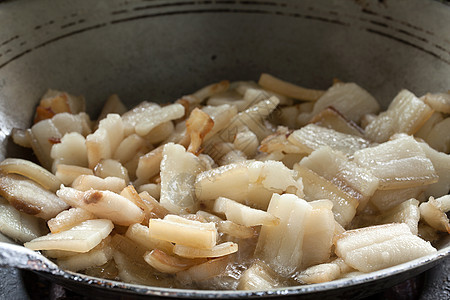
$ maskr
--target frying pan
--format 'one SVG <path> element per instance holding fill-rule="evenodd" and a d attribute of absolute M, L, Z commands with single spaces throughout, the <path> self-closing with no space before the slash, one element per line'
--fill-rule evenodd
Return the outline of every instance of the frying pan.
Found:
<path fill-rule="evenodd" d="M 87 96 L 88 113 L 95 117 L 107 95 L 118 93 L 129 107 L 144 100 L 164 102 L 172 101 L 207 84 L 224 79 L 237 80 L 257 79 L 262 71 L 311 88 L 326 89 L 334 77 L 347 82 L 356 82 L 373 94 L 384 108 L 401 88 L 406 88 L 418 95 L 428 92 L 447 91 L 450 87 L 450 7 L 447 1 L 391 0 L 380 1 L 362 0 L 309 1 L 241 0 L 191 1 L 185 0 L 153 1 L 137 0 L 62 1 L 40 0 L 13 0 L 0 2 L 0 158 L 28 156 L 8 139 L 13 127 L 26 128 L 30 125 L 34 108 L 40 96 L 49 88 L 64 90 L 74 94 Z M 32 270 L 78 292 L 86 294 L 95 291 L 109 297 L 123 295 L 183 298 L 299 297 L 310 298 L 356 298 L 366 296 L 396 284 L 431 268 L 450 255 L 450 241 L 448 237 L 439 240 L 437 253 L 394 267 L 350 279 L 343 279 L 327 283 L 258 292 L 181 290 L 150 287 L 121 283 L 63 271 L 39 254 L 16 245 L 0 243 L 0 265 Z"/>

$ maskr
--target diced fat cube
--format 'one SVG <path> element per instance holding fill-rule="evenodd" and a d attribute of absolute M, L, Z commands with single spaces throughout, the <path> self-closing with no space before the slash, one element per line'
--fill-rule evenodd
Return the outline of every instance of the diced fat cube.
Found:
<path fill-rule="evenodd" d="M 161 189 L 160 204 L 173 213 L 195 213 L 198 205 L 194 188 L 194 183 L 197 175 L 203 170 L 201 162 L 196 156 L 191 153 L 187 152 L 183 146 L 177 144 L 169 143 L 164 146 L 163 154 L 163 158 L 161 162 Z"/>
<path fill-rule="evenodd" d="M 398 133 L 415 134 L 426 121 L 432 115 L 433 111 L 429 106 L 419 99 L 412 93 L 406 90 L 402 90 L 394 99 L 389 106 L 388 110 L 379 114 L 374 121 L 373 121 L 365 128 L 366 136 L 371 140 L 379 143 L 387 141 L 393 134 Z"/>
<path fill-rule="evenodd" d="M 303 284 L 308 284 L 321 283 L 331 281 L 336 279 L 347 273 L 353 269 L 344 262 L 340 257 L 328 263 L 325 263 L 312 266 L 295 275 L 294 279 L 299 282 Z"/>
<path fill-rule="evenodd" d="M 110 220 L 102 219 L 97 219 L 95 220 L 88 220 L 66 231 L 54 234 L 49 234 L 45 236 L 39 237 L 31 241 L 24 244 L 27 248 L 34 250 L 64 250 L 78 252 L 87 252 L 100 243 L 103 239 L 107 237 L 114 227 L 112 222 Z"/>
<path fill-rule="evenodd" d="M 61 142 L 57 144 L 53 145 L 50 155 L 54 161 L 53 164 L 53 169 L 55 169 L 57 164 L 76 165 L 82 167 L 87 167 L 88 165 L 87 151 L 85 142 L 85 138 L 79 133 L 75 132 L 65 134 L 61 139 Z"/>
<path fill-rule="evenodd" d="M 86 253 L 82 253 L 67 257 L 63 258 L 59 258 L 57 261 L 59 267 L 65 270 L 69 270 L 75 272 L 82 270 L 88 269 L 89 268 L 101 266 L 107 263 L 113 256 L 113 250 L 110 246 L 106 246 L 101 249 L 94 249 Z"/>
<path fill-rule="evenodd" d="M 86 144 L 88 157 L 89 167 L 94 168 L 101 159 L 106 159 L 111 158 L 124 137 L 124 125 L 121 118 L 118 114 L 109 114 L 106 118 L 100 121 L 99 127 L 95 132 L 91 134 L 86 137 Z"/>
<path fill-rule="evenodd" d="M 434 197 L 430 197 L 428 201 L 420 204 L 420 210 L 421 218 L 429 225 L 437 230 L 450 233 L 450 222 L 447 216 L 446 212 L 450 211 L 450 195 L 446 195 L 434 200 Z"/>
<path fill-rule="evenodd" d="M 41 185 L 45 188 L 49 190 L 54 192 L 58 189 L 62 182 L 50 172 L 45 169 L 41 166 L 28 160 L 16 158 L 7 158 L 0 163 L 0 171 L 6 174 L 18 174 L 26 177 L 32 180 Z"/>
<path fill-rule="evenodd" d="M 262 225 L 260 234 L 256 248 L 255 255 L 270 265 L 274 270 L 287 277 L 301 267 L 302 262 L 305 225 L 313 207 L 305 201 L 292 194 L 282 194 L 284 195 L 273 194 L 267 211 L 280 219 L 280 224 L 275 226 Z"/>
<path fill-rule="evenodd" d="M 316 173 L 298 164 L 294 165 L 294 170 L 298 172 L 298 175 L 302 180 L 304 187 L 305 198 L 309 201 L 315 200 L 326 199 L 330 200 L 333 204 L 332 211 L 337 222 L 344 227 L 350 223 L 355 216 L 358 205 L 358 200 L 354 198 L 340 189 L 334 184 Z"/>
<path fill-rule="evenodd" d="M 55 175 L 65 186 L 71 186 L 75 179 L 82 175 L 93 175 L 93 171 L 91 169 L 77 166 L 61 164 L 60 164 L 56 166 L 56 170 Z"/>
<path fill-rule="evenodd" d="M 370 142 L 363 138 L 338 132 L 332 129 L 325 128 L 314 124 L 308 124 L 300 129 L 296 130 L 289 135 L 288 141 L 302 149 L 303 152 L 308 154 L 324 146 L 328 146 L 334 150 L 340 151 L 350 157 L 352 156 L 355 151 L 370 147 Z"/>
<path fill-rule="evenodd" d="M 352 121 L 359 122 L 363 115 L 378 112 L 380 108 L 377 100 L 366 91 L 354 83 L 340 83 L 334 85 L 327 90 L 326 93 L 319 98 L 316 103 L 313 110 L 312 115 L 316 115 L 331 105 L 346 117 Z"/>
<path fill-rule="evenodd" d="M 237 224 L 247 226 L 247 227 L 261 225 L 276 225 L 279 223 L 279 219 L 267 212 L 249 207 L 238 202 L 223 197 L 219 197 L 215 202 L 213 210 L 219 213 L 224 213 L 227 219 Z"/>
<path fill-rule="evenodd" d="M 328 147 L 322 147 L 300 161 L 300 165 L 304 166 L 315 172 L 333 183 L 343 191 L 350 195 L 359 201 L 358 211 L 362 211 L 371 197 L 378 187 L 379 183 L 378 177 L 373 176 L 370 170 L 359 166 L 339 152 L 335 151 Z"/>
<path fill-rule="evenodd" d="M 280 283 L 278 282 L 276 274 L 271 270 L 269 266 L 260 261 L 255 261 L 248 269 L 244 271 L 239 279 L 238 290 L 266 290 L 276 288 Z"/>
<path fill-rule="evenodd" d="M 13 239 L 22 243 L 27 242 L 44 234 L 45 234 L 44 226 L 40 223 L 41 220 L 33 216 L 28 215 L 24 213 L 20 212 L 13 207 L 4 199 L 0 197 L 0 232 Z"/>
<path fill-rule="evenodd" d="M 426 156 L 424 152 L 412 136 L 402 136 L 402 137 L 389 141 L 373 147 L 360 150 L 354 153 L 354 161 L 360 166 L 371 170 L 374 175 L 380 179 L 380 184 L 379 189 L 395 189 L 419 186 L 434 183 L 438 181 L 438 177 L 431 161 Z"/>
<path fill-rule="evenodd" d="M 333 238 L 335 233 L 335 221 L 332 209 L 333 203 L 328 200 L 317 200 L 317 201 L 308 202 L 313 208 L 307 219 L 305 226 L 305 231 L 303 243 L 303 248 L 302 267 L 309 267 L 309 266 L 325 262 L 330 258 L 331 250 L 333 242 Z"/>
<path fill-rule="evenodd" d="M 170 104 L 172 105 L 165 106 L 161 108 L 152 110 L 153 113 L 139 122 L 135 126 L 135 132 L 141 136 L 146 136 L 152 129 L 161 124 L 165 122 L 173 120 L 178 119 L 184 116 L 185 112 L 184 107 L 180 104 Z"/>
<path fill-rule="evenodd" d="M 422 97 L 424 102 L 428 104 L 430 107 L 436 111 L 448 114 L 450 114 L 450 93 L 439 93 L 431 94 L 429 93 Z"/>
<path fill-rule="evenodd" d="M 429 196 L 440 197 L 448 194 L 450 190 L 450 155 L 445 153 L 439 152 L 431 148 L 428 144 L 424 143 L 419 143 L 426 156 L 430 159 L 434 167 L 439 178 L 438 182 L 432 184 L 426 187 L 425 193 L 425 197 L 428 198 Z"/>
<path fill-rule="evenodd" d="M 335 130 L 342 133 L 363 137 L 364 133 L 363 129 L 358 126 L 357 124 L 350 120 L 349 120 L 333 107 L 332 106 L 327 108 L 320 113 L 315 116 L 311 119 L 311 123 L 327 128 Z"/>
<path fill-rule="evenodd" d="M 266 209 L 273 193 L 281 193 L 289 191 L 302 197 L 303 193 L 303 186 L 294 177 L 296 173 L 286 167 L 281 162 L 273 161 L 267 161 L 263 162 L 257 161 L 246 161 L 244 162 L 234 163 L 200 173 L 197 177 L 195 183 L 195 191 L 197 198 L 201 201 L 214 200 L 221 196 L 261 209 Z"/>
<path fill-rule="evenodd" d="M 53 193 L 45 189 L 40 185 L 22 176 L 13 174 L 0 176 L 0 195 L 4 197 L 13 207 L 22 212 L 42 218 L 47 220 L 55 216 L 62 211 L 68 208 L 68 205 Z"/>
<path fill-rule="evenodd" d="M 216 257 L 220 257 L 228 255 L 234 253 L 238 251 L 238 244 L 231 242 L 224 242 L 226 243 L 219 244 L 210 249 L 204 249 L 186 246 L 178 244 L 174 246 L 173 250 L 174 254 L 182 257 L 191 258 L 201 258 Z"/>
<path fill-rule="evenodd" d="M 50 219 L 47 223 L 49 228 L 52 233 L 56 233 L 67 230 L 76 225 L 84 221 L 92 219 L 96 219 L 95 215 L 81 208 L 70 208 L 69 210 L 65 210 L 60 213 L 54 218 Z"/>
<path fill-rule="evenodd" d="M 336 247 L 335 251 L 338 256 L 343 257 L 347 253 L 356 249 L 368 246 L 386 241 L 391 239 L 397 236 L 406 235 L 410 235 L 412 234 L 409 228 L 406 224 L 400 223 L 389 224 L 373 226 L 357 229 L 346 231 L 340 235 L 335 243 Z"/>
<path fill-rule="evenodd" d="M 448 134 L 450 130 L 450 117 L 448 117 L 443 120 L 435 124 L 426 137 L 425 136 L 425 141 L 433 148 L 437 150 L 446 153 L 450 153 L 450 135 Z"/>
<path fill-rule="evenodd" d="M 215 227 L 214 223 L 201 223 L 197 221 L 192 221 L 185 219 L 185 222 L 177 222 L 173 220 L 150 219 L 149 227 L 150 229 L 150 236 L 159 239 L 183 245 L 205 249 L 210 249 L 215 246 L 216 242 L 217 229 Z"/>
<path fill-rule="evenodd" d="M 386 190 L 377 190 L 370 199 L 370 203 L 374 205 L 380 212 L 388 211 L 398 205 L 412 198 L 420 199 L 424 191 L 427 186 L 415 186 L 417 187 Z"/>
<path fill-rule="evenodd" d="M 262 73 L 258 82 L 259 85 L 263 87 L 268 89 L 268 90 L 276 92 L 291 98 L 303 100 L 312 101 L 316 100 L 323 96 L 324 92 L 320 90 L 307 89 L 288 82 L 282 80 L 271 75 L 266 73 Z"/>
<path fill-rule="evenodd" d="M 378 243 L 359 248 L 348 252 L 343 256 L 344 260 L 347 264 L 360 271 L 365 272 L 370 272 L 397 265 L 426 255 L 433 254 L 437 251 L 431 244 L 416 236 L 411 234 L 394 237 L 391 239 Z"/>
<path fill-rule="evenodd" d="M 91 189 L 84 192 L 71 188 L 65 187 L 61 187 L 61 189 L 57 191 L 57 195 L 67 203 L 72 206 L 82 208 L 94 214 L 100 218 L 108 218 L 116 224 L 126 226 L 142 222 L 145 216 L 143 212 L 136 204 L 124 197 L 110 191 L 103 191 Z"/>
<path fill-rule="evenodd" d="M 102 178 L 113 177 L 122 178 L 127 184 L 130 180 L 129 179 L 128 171 L 119 161 L 112 159 L 102 159 L 94 168 L 94 175 L 95 175 Z"/>
<path fill-rule="evenodd" d="M 109 190 L 116 193 L 120 193 L 126 186 L 126 182 L 122 178 L 116 177 L 110 177 L 102 178 L 97 176 L 91 175 L 81 175 L 76 178 L 72 184 L 72 187 L 78 190 L 83 191 L 87 191 L 91 189 L 98 190 Z"/>

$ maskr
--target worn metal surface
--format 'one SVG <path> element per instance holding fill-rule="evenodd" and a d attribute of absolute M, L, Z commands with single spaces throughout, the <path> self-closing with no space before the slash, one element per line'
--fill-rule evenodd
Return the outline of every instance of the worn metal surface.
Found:
<path fill-rule="evenodd" d="M 301 85 L 313 88 L 327 88 L 334 78 L 356 82 L 371 92 L 385 107 L 400 89 L 407 88 L 419 95 L 429 91 L 449 90 L 450 84 L 450 7 L 443 2 L 414 0 L 358 1 L 333 0 L 278 1 L 272 0 L 242 1 L 133 0 L 67 1 L 37 0 L 33 1 L 14 0 L 0 3 L 0 158 L 19 155 L 16 148 L 10 144 L 8 137 L 13 127 L 25 128 L 29 126 L 35 104 L 48 87 L 87 96 L 89 113 L 95 116 L 104 100 L 111 93 L 118 93 L 129 106 L 145 100 L 166 102 L 171 101 L 208 83 L 224 79 L 256 79 L 261 72 L 268 72 Z M 402 281 L 434 265 L 450 251 L 447 240 L 439 254 L 386 270 L 349 280 L 341 280 L 325 284 L 259 293 L 183 291 L 158 289 L 100 280 L 58 271 L 44 273 L 65 285 L 83 290 L 98 287 L 107 293 L 125 292 L 170 297 L 193 297 L 292 296 L 317 297 L 318 292 L 323 297 L 362 297 Z M 25 261 L 3 259 L 3 263 L 27 268 L 31 265 Z"/>

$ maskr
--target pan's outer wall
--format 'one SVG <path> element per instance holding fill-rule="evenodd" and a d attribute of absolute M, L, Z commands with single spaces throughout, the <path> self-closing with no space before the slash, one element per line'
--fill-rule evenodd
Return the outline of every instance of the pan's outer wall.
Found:
<path fill-rule="evenodd" d="M 277 1 L 273 0 L 241 1 L 220 0 L 214 1 L 147 1 L 99 0 L 60 1 L 40 0 L 32 1 L 15 0 L 0 3 L 0 87 L 1 153 L 5 153 L 5 140 L 12 127 L 29 127 L 34 105 L 47 88 L 64 90 L 87 97 L 89 112 L 94 116 L 108 95 L 115 92 L 131 106 L 144 100 L 167 102 L 209 83 L 223 79 L 240 80 L 257 79 L 261 72 L 268 72 L 306 87 L 326 89 L 334 78 L 356 82 L 372 93 L 385 107 L 400 89 L 407 88 L 419 95 L 429 91 L 446 91 L 450 85 L 450 6 L 441 2 L 412 0 L 360 1 L 341 0 Z"/>
<path fill-rule="evenodd" d="M 12 127 L 29 128 L 35 104 L 48 87 L 86 96 L 89 111 L 94 118 L 108 94 L 117 93 L 130 107 L 144 100 L 164 102 L 172 101 L 181 95 L 189 93 L 206 84 L 224 79 L 237 80 L 257 79 L 261 72 L 267 72 L 306 87 L 326 89 L 334 78 L 356 82 L 373 94 L 385 108 L 400 89 L 406 88 L 419 95 L 429 91 L 447 91 L 450 87 L 450 5 L 437 1 L 401 0 L 370 1 L 334 0 L 308 0 L 300 1 L 278 0 L 236 1 L 231 0 L 201 1 L 169 0 L 165 1 L 109 0 L 89 1 L 12 0 L 0 2 L 0 160 L 9 155 L 16 155 L 9 139 Z"/>

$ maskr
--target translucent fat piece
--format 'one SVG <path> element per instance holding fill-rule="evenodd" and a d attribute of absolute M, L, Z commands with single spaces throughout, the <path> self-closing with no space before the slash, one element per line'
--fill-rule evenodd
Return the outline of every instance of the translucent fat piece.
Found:
<path fill-rule="evenodd" d="M 93 168 L 103 159 L 107 159 L 111 158 L 124 137 L 124 125 L 121 118 L 118 114 L 109 114 L 105 119 L 101 120 L 99 124 L 99 128 L 93 133 L 86 137 L 87 157 L 88 155 L 89 168 Z"/>
<path fill-rule="evenodd" d="M 216 107 L 208 106 L 203 107 L 202 110 L 208 114 L 214 122 L 214 125 L 210 132 L 205 135 L 204 142 L 210 139 L 216 134 L 227 126 L 230 122 L 237 114 L 237 110 L 233 105 L 224 104 Z"/>
<path fill-rule="evenodd" d="M 55 170 L 57 165 L 59 164 L 76 165 L 82 167 L 88 167 L 88 163 L 87 150 L 86 146 L 85 139 L 80 133 L 74 132 L 65 134 L 61 139 L 61 142 L 57 144 L 53 145 L 50 154 L 53 160 L 54 160 L 52 169 Z"/>
<path fill-rule="evenodd" d="M 98 120 L 101 120 L 107 116 L 108 114 L 113 113 L 121 115 L 125 113 L 127 109 L 123 102 L 122 102 L 117 94 L 113 94 L 109 96 L 105 102 L 99 115 Z"/>
<path fill-rule="evenodd" d="M 356 123 L 348 119 L 337 110 L 333 107 L 328 107 L 320 113 L 315 116 L 311 119 L 311 123 L 327 128 L 335 130 L 339 132 L 356 136 L 363 137 L 364 133 L 363 129 L 359 127 Z"/>
<path fill-rule="evenodd" d="M 41 224 L 41 220 L 33 216 L 28 215 L 24 213 L 20 212 L 13 207 L 4 199 L 0 197 L 0 232 L 13 239 L 22 243 L 30 241 L 46 233 L 44 230 L 45 225 Z"/>
<path fill-rule="evenodd" d="M 174 274 L 181 271 L 185 270 L 191 266 L 196 264 L 196 260 L 190 259 L 186 259 L 169 255 L 162 251 L 157 249 L 149 251 L 144 254 L 144 260 L 151 266 L 155 269 L 163 273 Z"/>
<path fill-rule="evenodd" d="M 56 170 L 55 175 L 65 186 L 71 186 L 75 179 L 82 175 L 93 175 L 93 171 L 90 169 L 77 166 L 61 164 L 60 164 L 56 166 Z"/>
<path fill-rule="evenodd" d="M 305 231 L 303 241 L 303 248 L 302 267 L 307 267 L 325 262 L 330 258 L 331 250 L 333 243 L 333 239 L 335 232 L 335 220 L 332 211 L 332 202 L 328 200 L 317 200 L 317 201 L 308 202 L 313 208 L 306 221 L 305 226 Z"/>
<path fill-rule="evenodd" d="M 380 143 L 387 141 L 393 134 L 398 133 L 415 134 L 427 120 L 432 115 L 433 111 L 429 106 L 419 99 L 412 93 L 406 90 L 402 90 L 394 99 L 389 106 L 388 110 L 379 114 L 365 129 L 366 135 L 372 141 Z"/>
<path fill-rule="evenodd" d="M 24 176 L 32 180 L 41 185 L 45 188 L 49 190 L 54 192 L 58 189 L 62 182 L 54 175 L 39 165 L 27 160 L 15 158 L 7 158 L 0 163 L 0 169 L 3 173 L 10 174 L 10 173 L 17 174 Z"/>
<path fill-rule="evenodd" d="M 425 222 L 435 229 L 444 232 L 450 233 L 450 222 L 447 216 L 446 212 L 450 211 L 450 195 L 446 195 L 436 199 L 430 197 L 428 201 L 420 205 L 420 209 L 421 217 Z"/>
<path fill-rule="evenodd" d="M 198 158 L 191 153 L 187 152 L 183 146 L 171 143 L 164 145 L 163 158 L 161 162 L 161 189 L 160 204 L 173 213 L 195 213 L 198 205 L 194 189 L 194 183 L 197 175 L 203 170 L 202 165 Z"/>
<path fill-rule="evenodd" d="M 86 253 L 82 253 L 67 257 L 63 258 L 60 258 L 57 260 L 59 267 L 65 270 L 69 270 L 75 272 L 93 267 L 97 267 L 106 264 L 113 256 L 113 250 L 110 246 L 106 246 L 101 249 L 94 249 Z"/>
<path fill-rule="evenodd" d="M 210 132 L 214 125 L 214 122 L 210 116 L 206 113 L 198 108 L 195 108 L 190 114 L 188 119 L 185 121 L 187 133 L 190 138 L 190 143 L 187 151 L 196 154 L 200 154 L 200 149 L 206 134 Z"/>
<path fill-rule="evenodd" d="M 114 227 L 112 222 L 110 220 L 102 219 L 97 219 L 95 220 L 87 220 L 72 228 L 66 231 L 54 234 L 50 234 L 35 239 L 23 245 L 26 247 L 33 250 L 64 250 L 78 252 L 87 252 L 100 243 L 103 239 L 107 237 Z"/>
<path fill-rule="evenodd" d="M 174 254 L 182 257 L 191 258 L 201 258 L 216 257 L 220 257 L 228 255 L 234 253 L 238 251 L 238 244 L 231 242 L 224 242 L 226 243 L 219 244 L 210 249 L 205 249 L 195 248 L 187 246 L 181 245 L 175 245 L 173 249 Z"/>
<path fill-rule="evenodd" d="M 426 156 L 430 159 L 439 177 L 439 181 L 426 187 L 425 194 L 426 199 L 431 196 L 440 197 L 448 194 L 450 189 L 450 155 L 435 150 L 425 143 L 419 143 Z"/>
<path fill-rule="evenodd" d="M 135 127 L 138 123 L 142 122 L 147 118 L 154 114 L 154 112 L 160 110 L 160 106 L 158 104 L 146 101 L 145 100 L 132 109 L 126 112 L 122 115 L 122 119 L 124 126 L 125 133 L 127 136 L 135 132 Z"/>
<path fill-rule="evenodd" d="M 397 189 L 387 190 L 377 190 L 374 194 L 370 199 L 370 203 L 372 204 L 381 212 L 389 211 L 389 210 L 406 201 L 412 198 L 421 199 L 426 186 L 417 186 L 417 187 Z"/>
<path fill-rule="evenodd" d="M 332 211 L 337 222 L 344 227 L 350 223 L 356 213 L 356 209 L 358 206 L 358 200 L 352 197 L 348 194 L 344 192 L 331 182 L 322 177 L 316 173 L 298 164 L 294 165 L 294 170 L 298 172 L 298 175 L 302 180 L 304 187 L 305 198 L 309 201 L 315 200 L 326 199 L 330 200 L 333 204 Z"/>
<path fill-rule="evenodd" d="M 123 164 L 131 160 L 141 149 L 145 148 L 146 144 L 146 143 L 145 139 L 141 137 L 136 134 L 132 134 L 123 139 L 122 141 L 117 148 L 113 156 L 113 158 L 117 160 L 121 163 Z"/>
<path fill-rule="evenodd" d="M 136 260 L 120 251 L 115 250 L 113 254 L 114 260 L 117 266 L 119 278 L 123 281 L 128 283 L 137 284 L 147 285 L 151 286 L 170 287 L 174 286 L 174 282 L 172 278 L 161 276 L 161 274 L 152 268 L 145 262 L 143 258 L 139 260 Z"/>
<path fill-rule="evenodd" d="M 91 189 L 85 192 L 79 191 L 73 188 L 61 187 L 62 188 L 56 192 L 58 196 L 71 206 L 85 209 L 100 218 L 110 219 L 112 221 L 116 224 L 126 226 L 142 222 L 145 216 L 143 212 L 136 204 L 124 197 L 110 191 L 100 191 Z"/>
<path fill-rule="evenodd" d="M 261 140 L 272 133 L 272 129 L 265 127 L 264 121 L 269 115 L 277 106 L 279 103 L 279 99 L 274 96 L 267 99 L 263 100 L 259 102 L 233 117 L 227 126 L 218 133 L 216 137 L 223 141 L 232 142 L 236 133 L 240 131 L 238 130 L 243 127 L 247 127 Z"/>
<path fill-rule="evenodd" d="M 195 221 L 191 221 L 186 219 L 186 223 L 177 222 L 170 220 L 150 219 L 149 225 L 151 237 L 174 243 L 203 249 L 210 249 L 216 245 L 216 241 L 217 231 L 213 222 L 207 227 L 208 223 L 202 223 Z"/>
<path fill-rule="evenodd" d="M 119 161 L 112 159 L 103 159 L 95 166 L 94 170 L 94 174 L 99 177 L 103 178 L 114 177 L 120 178 L 124 180 L 127 184 L 130 180 L 129 179 L 128 171 Z"/>
<path fill-rule="evenodd" d="M 308 284 L 321 283 L 331 281 L 336 279 L 347 273 L 353 269 L 344 262 L 342 258 L 338 258 L 328 263 L 325 263 L 312 266 L 295 275 L 294 279 L 299 282 L 303 284 Z"/>
<path fill-rule="evenodd" d="M 424 124 L 414 135 L 416 137 L 426 140 L 434 126 L 443 120 L 444 120 L 444 118 L 442 114 L 438 112 L 434 112 L 431 116 Z"/>
<path fill-rule="evenodd" d="M 136 170 L 137 184 L 143 184 L 147 183 L 152 177 L 157 175 L 160 171 L 160 166 L 163 156 L 163 152 L 164 146 L 160 146 L 140 157 Z"/>
<path fill-rule="evenodd" d="M 281 94 L 285 96 L 297 99 L 309 101 L 314 101 L 320 98 L 324 93 L 323 91 L 319 90 L 308 89 L 282 80 L 271 75 L 266 73 L 262 73 L 258 82 L 259 85 L 267 89 Z"/>
<path fill-rule="evenodd" d="M 358 122 L 363 115 L 378 112 L 380 107 L 376 99 L 363 89 L 354 83 L 340 83 L 334 85 L 328 89 L 324 95 L 319 98 L 314 107 L 312 115 L 316 115 L 328 107 L 331 106 L 335 108 L 347 118 L 353 121 Z"/>
<path fill-rule="evenodd" d="M 42 218 L 46 220 L 54 217 L 62 211 L 68 208 L 68 205 L 54 194 L 33 181 L 29 180 L 22 176 L 14 174 L 10 174 L 8 175 L 0 176 L 0 195 L 4 197 L 14 208 L 22 212 Z"/>
<path fill-rule="evenodd" d="M 419 209 L 419 201 L 415 199 L 410 199 L 388 210 L 381 214 L 371 215 L 366 215 L 362 214 L 357 216 L 351 224 L 358 228 L 372 225 L 394 223 L 405 223 L 413 234 L 416 235 L 418 234 L 418 223 L 420 219 L 421 215 Z"/>
<path fill-rule="evenodd" d="M 338 132 L 334 130 L 326 128 L 313 124 L 308 124 L 300 129 L 296 130 L 289 135 L 288 141 L 302 149 L 303 152 L 308 154 L 324 146 L 328 146 L 334 150 L 339 151 L 350 157 L 352 156 L 355 151 L 369 147 L 370 142 L 363 138 Z"/>
<path fill-rule="evenodd" d="M 228 256 L 216 258 L 201 264 L 192 266 L 192 267 L 184 271 L 178 272 L 176 276 L 178 280 L 182 283 L 186 284 L 190 284 L 193 282 L 200 282 L 208 279 L 219 276 L 225 273 L 229 260 Z"/>
<path fill-rule="evenodd" d="M 304 166 L 338 186 L 340 189 L 359 201 L 358 210 L 359 211 L 363 210 L 370 198 L 379 186 L 379 180 L 368 169 L 360 167 L 343 155 L 342 153 L 335 151 L 328 147 L 322 147 L 300 161 L 300 165 Z"/>
<path fill-rule="evenodd" d="M 438 177 L 431 161 L 426 156 L 424 152 L 416 141 L 410 136 L 403 136 L 403 137 L 389 141 L 374 147 L 368 148 L 355 152 L 354 157 L 354 161 L 360 166 L 369 169 L 380 181 L 379 189 L 383 190 L 413 187 L 430 184 L 434 183 L 438 181 Z"/>
<path fill-rule="evenodd" d="M 276 133 L 268 136 L 263 140 L 262 140 L 260 145 L 259 150 L 266 153 L 271 153 L 278 152 L 282 151 L 283 153 L 292 154 L 300 154 L 305 153 L 303 147 L 299 147 L 290 142 L 288 138 L 292 131 L 285 127 L 279 126 Z"/>
<path fill-rule="evenodd" d="M 269 213 L 262 210 L 254 209 L 248 206 L 244 205 L 240 203 L 224 197 L 219 197 L 215 202 L 213 210 L 218 213 L 224 213 L 227 219 L 228 220 L 240 225 L 247 226 L 247 227 L 261 225 L 276 225 L 279 223 L 279 219 Z"/>
<path fill-rule="evenodd" d="M 256 256 L 261 258 L 280 274 L 287 276 L 291 274 L 301 267 L 303 250 L 303 240 L 306 220 L 311 212 L 312 208 L 307 202 L 291 194 L 286 194 L 282 195 L 274 194 L 268 208 L 268 212 L 280 219 L 280 224 L 276 226 L 268 226 L 263 224 L 255 251 Z"/>
<path fill-rule="evenodd" d="M 271 270 L 269 266 L 260 261 L 255 261 L 247 270 L 243 272 L 239 280 L 238 289 L 241 290 L 266 290 L 278 287 L 280 284 L 277 279 L 276 274 Z"/>
<path fill-rule="evenodd" d="M 126 183 L 124 179 L 117 177 L 109 177 L 103 178 L 93 175 L 81 175 L 76 178 L 72 184 L 72 187 L 80 191 L 87 191 L 91 189 L 98 190 L 109 190 L 116 193 L 120 193 L 126 186 Z"/>
<path fill-rule="evenodd" d="M 151 130 L 162 123 L 178 119 L 184 116 L 185 112 L 184 107 L 180 104 L 172 104 L 164 107 L 152 110 L 153 113 L 148 115 L 139 122 L 137 122 L 135 126 L 135 130 L 138 135 L 143 136 L 147 135 Z"/>
<path fill-rule="evenodd" d="M 411 199 L 404 202 L 396 207 L 385 213 L 381 215 L 380 222 L 383 223 L 391 223 L 395 222 L 399 223 L 405 223 L 413 234 L 416 235 L 418 234 L 418 224 L 420 219 L 419 202 L 415 199 Z"/>
<path fill-rule="evenodd" d="M 92 219 L 96 219 L 95 215 L 81 208 L 70 208 L 69 210 L 65 210 L 60 213 L 54 218 L 50 219 L 47 223 L 49 228 L 52 233 L 56 233 L 67 230 L 76 225 L 84 221 Z"/>
<path fill-rule="evenodd" d="M 433 94 L 427 93 L 423 98 L 424 102 L 428 104 L 430 107 L 436 111 L 448 114 L 450 114 L 450 93 L 437 93 Z"/>
<path fill-rule="evenodd" d="M 43 167 L 49 170 L 51 169 L 53 160 L 50 156 L 51 149 L 54 144 L 60 142 L 60 140 L 66 133 L 75 132 L 79 133 L 85 136 L 90 133 L 90 122 L 89 118 L 84 112 L 77 115 L 73 115 L 68 113 L 60 113 L 55 115 L 52 119 L 43 120 L 33 125 L 29 131 L 32 149 L 38 158 Z"/>
<path fill-rule="evenodd" d="M 30 135 L 31 145 L 34 153 L 37 157 L 42 166 L 48 170 L 51 170 L 52 165 L 53 161 L 50 155 L 51 150 L 54 141 L 57 142 L 63 136 L 53 123 L 51 119 L 47 119 L 39 122 L 33 125 L 29 131 Z"/>
<path fill-rule="evenodd" d="M 397 236 L 406 235 L 413 235 L 407 225 L 402 223 L 393 223 L 391 224 L 379 225 L 346 231 L 338 236 L 334 246 L 336 246 L 335 251 L 338 256 L 344 258 L 348 253 L 357 249 L 376 244 L 389 240 Z"/>
<path fill-rule="evenodd" d="M 150 236 L 150 232 L 148 227 L 140 224 L 134 224 L 129 226 L 127 231 L 125 235 L 127 237 L 131 240 L 148 250 L 159 249 L 169 254 L 173 253 L 173 249 L 174 245 L 170 242 L 154 238 Z"/>
<path fill-rule="evenodd" d="M 249 161 L 234 163 L 200 173 L 196 178 L 195 187 L 196 196 L 201 201 L 214 200 L 222 196 L 259 209 L 266 209 L 273 193 L 282 193 L 288 191 L 303 197 L 303 188 L 300 182 L 294 178 L 296 173 L 284 166 L 281 162 L 273 161 Z"/>
<path fill-rule="evenodd" d="M 435 253 L 437 250 L 429 243 L 414 235 L 410 234 L 393 237 L 392 239 L 391 239 L 356 249 L 345 253 L 343 257 L 344 260 L 347 264 L 356 269 L 363 272 L 371 272 L 393 266 L 424 256 Z"/>
<path fill-rule="evenodd" d="M 433 148 L 439 151 L 446 153 L 450 153 L 450 136 L 448 133 L 450 130 L 450 117 L 448 117 L 443 120 L 435 124 L 429 133 L 427 137 L 425 137 L 425 141 Z"/>

